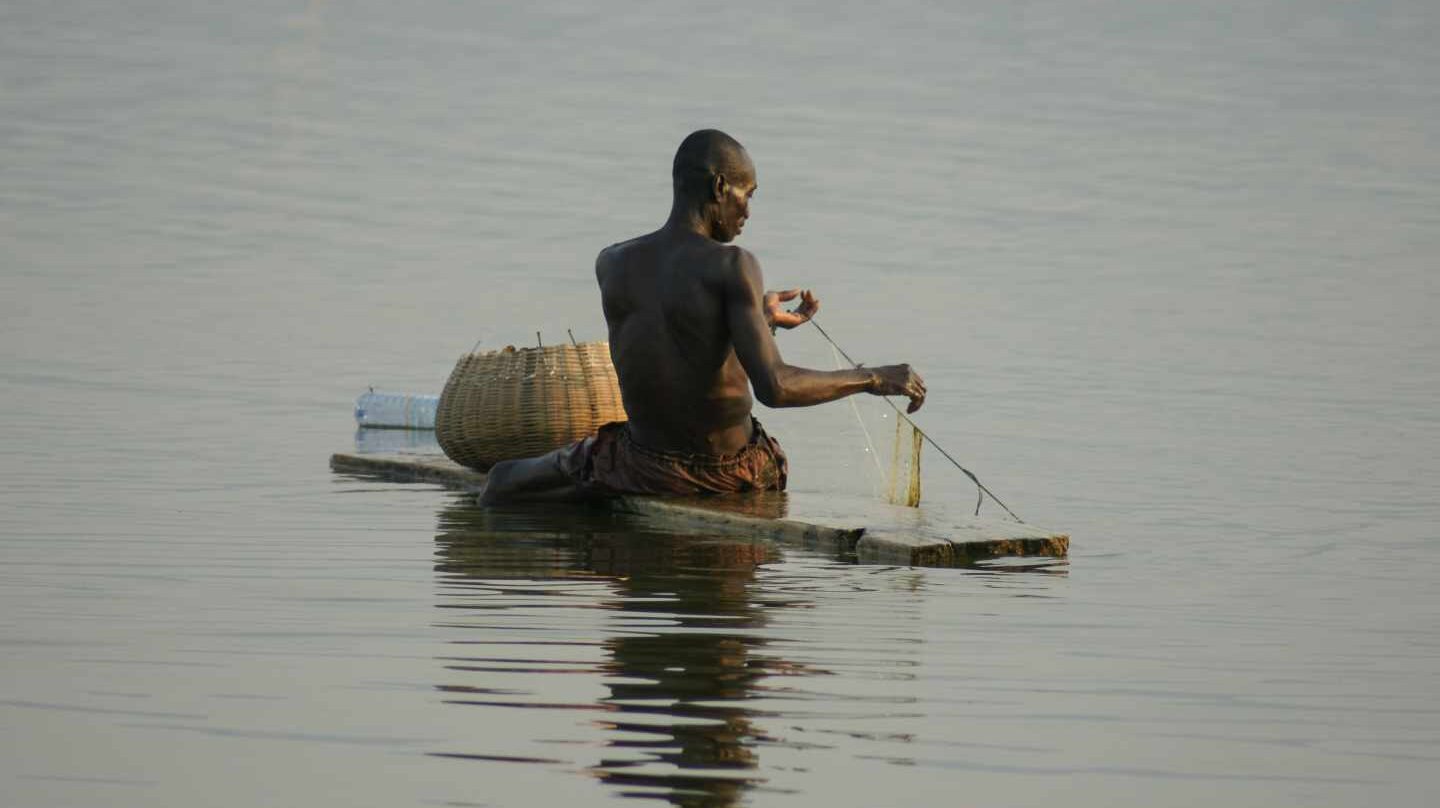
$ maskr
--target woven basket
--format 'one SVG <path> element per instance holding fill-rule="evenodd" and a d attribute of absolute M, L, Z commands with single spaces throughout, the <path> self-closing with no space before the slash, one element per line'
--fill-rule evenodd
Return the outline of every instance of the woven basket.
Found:
<path fill-rule="evenodd" d="M 485 471 L 499 461 L 539 455 L 593 434 L 607 422 L 627 420 L 607 341 L 465 354 L 459 359 L 441 394 L 436 414 L 436 437 L 446 456 L 465 466 Z"/>

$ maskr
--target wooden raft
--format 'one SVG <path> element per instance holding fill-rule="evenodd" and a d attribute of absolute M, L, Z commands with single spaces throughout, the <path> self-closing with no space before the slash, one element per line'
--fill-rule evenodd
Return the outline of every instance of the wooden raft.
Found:
<path fill-rule="evenodd" d="M 854 557 L 863 563 L 927 566 L 963 566 L 990 559 L 1026 556 L 1064 558 L 1068 553 L 1069 535 L 1011 521 L 979 518 L 927 504 L 921 508 L 908 508 L 872 501 L 807 492 L 792 491 L 718 497 L 670 498 L 627 496 L 611 500 L 610 507 L 680 528 L 767 539 L 798 547 Z M 329 462 L 335 472 L 402 482 L 431 482 L 456 490 L 479 491 L 487 475 L 458 465 L 442 455 L 425 453 L 336 453 Z"/>

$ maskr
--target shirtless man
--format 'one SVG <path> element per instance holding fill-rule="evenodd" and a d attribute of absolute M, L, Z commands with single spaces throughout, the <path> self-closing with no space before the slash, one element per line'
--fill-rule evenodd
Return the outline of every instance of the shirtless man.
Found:
<path fill-rule="evenodd" d="M 660 230 L 605 248 L 597 258 L 596 270 L 615 368 L 629 421 L 603 426 L 599 434 L 539 457 L 495 464 L 479 501 L 486 505 L 522 499 L 550 499 L 621 493 L 674 494 L 721 493 L 785 488 L 786 456 L 752 416 L 753 396 L 768 407 L 811 406 L 858 393 L 909 396 L 909 413 L 920 409 L 926 393 L 923 381 L 907 364 L 826 372 L 785 364 L 773 338 L 774 328 L 793 328 L 810 320 L 820 304 L 810 291 L 765 292 L 759 262 L 746 249 L 728 245 L 742 232 L 757 185 L 754 165 L 740 143 L 719 130 L 700 130 L 688 136 L 679 147 L 673 163 L 673 202 L 669 218 Z M 802 301 L 794 311 L 784 311 L 780 302 L 798 297 Z"/>

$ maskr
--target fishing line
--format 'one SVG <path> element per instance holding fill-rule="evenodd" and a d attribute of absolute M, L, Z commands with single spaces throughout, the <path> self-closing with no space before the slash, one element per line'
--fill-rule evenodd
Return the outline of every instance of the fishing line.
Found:
<path fill-rule="evenodd" d="M 859 411 L 855 396 L 846 398 L 865 439 L 867 451 L 874 461 L 881 486 L 885 488 L 884 498 L 891 504 L 900 504 L 909 507 L 918 507 L 921 495 L 921 457 L 923 445 L 921 435 L 911 422 L 897 418 L 888 480 L 869 430 Z M 899 490 L 899 483 L 901 463 L 901 446 L 906 443 L 911 444 L 907 462 L 908 478 L 903 498 Z M 840 370 L 845 366 L 836 347 L 833 343 L 830 347 L 835 367 Z M 904 434 L 907 423 L 909 427 L 909 440 Z"/>
<path fill-rule="evenodd" d="M 846 399 L 850 406 L 864 437 L 868 452 L 874 461 L 882 485 L 885 480 L 885 472 L 868 429 L 860 413 L 854 396 L 850 396 Z M 837 346 L 832 345 L 831 349 L 836 368 L 839 369 L 843 367 Z"/>
<path fill-rule="evenodd" d="M 922 438 L 938 451 L 953 465 L 968 477 L 977 486 L 977 502 L 974 513 L 978 515 L 985 496 L 989 497 L 1017 522 L 1024 523 L 1013 511 L 980 481 L 976 475 L 961 464 L 947 451 L 917 425 L 888 397 L 881 397 L 894 410 L 898 418 L 903 419 Z M 809 321 L 840 355 L 856 369 L 862 368 L 861 364 L 857 362 L 846 352 L 835 341 L 813 317 Z"/>

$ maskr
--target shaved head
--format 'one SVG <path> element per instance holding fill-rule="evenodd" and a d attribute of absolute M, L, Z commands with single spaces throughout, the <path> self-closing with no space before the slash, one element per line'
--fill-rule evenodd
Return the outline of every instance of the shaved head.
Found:
<path fill-rule="evenodd" d="M 732 183 L 743 177 L 752 178 L 754 166 L 744 148 L 737 140 L 722 131 L 714 129 L 704 129 L 693 132 L 682 141 L 675 155 L 672 170 L 674 189 L 677 196 L 692 197 L 707 194 L 716 175 L 724 175 Z"/>

